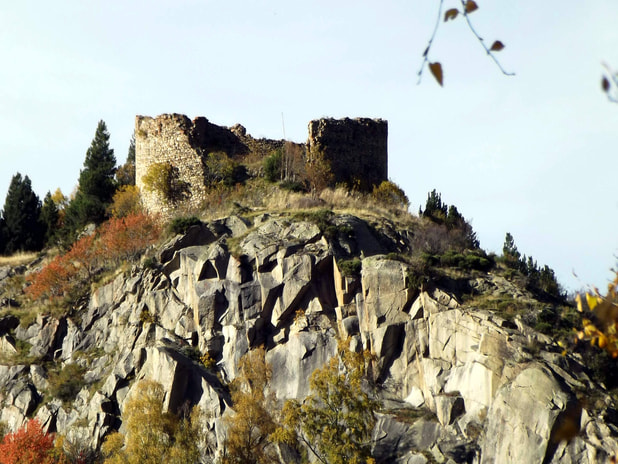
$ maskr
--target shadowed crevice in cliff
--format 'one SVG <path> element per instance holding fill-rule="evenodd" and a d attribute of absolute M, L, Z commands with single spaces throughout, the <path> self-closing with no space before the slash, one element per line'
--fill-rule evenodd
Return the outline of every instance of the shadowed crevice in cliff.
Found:
<path fill-rule="evenodd" d="M 574 398 L 567 403 L 565 410 L 558 415 L 552 427 L 543 464 L 549 464 L 552 460 L 559 444 L 564 441 L 569 441 L 576 437 L 580 432 L 581 423 L 582 405 L 577 399 Z"/>

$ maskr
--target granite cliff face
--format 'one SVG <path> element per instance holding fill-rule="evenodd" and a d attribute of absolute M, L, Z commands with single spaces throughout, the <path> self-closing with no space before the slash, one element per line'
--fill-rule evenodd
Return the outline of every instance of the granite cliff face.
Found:
<path fill-rule="evenodd" d="M 509 322 L 493 313 L 462 304 L 455 288 L 462 285 L 471 293 L 519 296 L 519 290 L 503 278 L 489 273 L 462 276 L 455 286 L 441 281 L 427 281 L 418 289 L 409 280 L 408 263 L 388 258 L 410 250 L 413 235 L 385 221 L 377 225 L 347 214 L 331 218 L 339 232 L 323 231 L 315 223 L 296 216 L 264 214 L 249 220 L 236 216 L 193 227 L 157 251 L 159 267 L 135 267 L 95 290 L 86 304 L 70 318 L 39 317 L 25 328 L 13 315 L 0 319 L 0 349 L 6 355 L 25 345 L 33 359 L 47 361 L 0 366 L 0 419 L 15 429 L 31 416 L 39 417 L 47 428 L 99 446 L 107 433 L 122 426 L 123 407 L 139 379 L 158 380 L 166 390 L 165 407 L 176 412 L 187 404 L 199 405 L 211 415 L 207 431 L 214 455 L 221 450 L 226 431 L 222 420 L 233 408 L 226 384 L 236 377 L 239 359 L 250 349 L 264 344 L 274 374 L 270 387 L 278 400 L 307 396 L 309 375 L 336 354 L 337 337 L 349 338 L 351 350 L 369 349 L 376 355 L 373 373 L 383 405 L 373 432 L 373 453 L 378 463 L 464 462 L 469 463 L 605 463 L 618 448 L 618 436 L 612 399 L 597 385 L 593 385 L 577 355 L 562 356 L 554 341 L 528 328 L 518 317 Z M 51 359 L 64 365 L 77 364 L 83 368 L 83 386 L 74 399 L 52 398 L 49 383 Z M 362 268 L 359 274 L 344 275 L 335 257 L 344 255 L 362 256 Z M 208 352 L 218 366 L 208 369 L 196 361 L 196 354 Z M 566 424 L 576 429 L 563 441 Z M 580 400 L 594 391 L 595 401 Z"/>

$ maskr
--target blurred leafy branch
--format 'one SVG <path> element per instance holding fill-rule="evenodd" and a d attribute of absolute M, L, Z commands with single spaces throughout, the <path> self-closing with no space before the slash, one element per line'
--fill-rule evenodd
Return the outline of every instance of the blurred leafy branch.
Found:
<path fill-rule="evenodd" d="M 488 56 L 493 60 L 496 65 L 504 75 L 509 76 L 515 75 L 515 73 L 506 71 L 497 58 L 495 53 L 499 52 L 505 48 L 504 42 L 496 40 L 488 47 L 483 38 L 479 35 L 470 19 L 469 15 L 479 9 L 478 4 L 473 0 L 460 0 L 461 5 L 461 9 L 455 8 L 451 8 L 445 11 L 444 16 L 442 14 L 444 4 L 444 0 L 440 0 L 437 20 L 433 32 L 423 53 L 423 60 L 418 75 L 418 83 L 420 83 L 426 64 L 438 83 L 443 87 L 444 73 L 441 62 L 437 61 L 431 62 L 429 57 L 433 43 L 441 23 L 455 20 L 461 16 L 465 19 L 468 28 L 483 48 Z"/>
<path fill-rule="evenodd" d="M 609 353 L 613 359 L 618 358 L 618 270 L 617 270 L 613 281 L 609 283 L 607 292 L 604 296 L 596 288 L 586 293 L 577 295 L 576 300 L 578 310 L 583 313 L 588 317 L 583 318 L 583 329 L 577 332 L 577 339 L 589 341 L 592 346 L 596 345 Z"/>

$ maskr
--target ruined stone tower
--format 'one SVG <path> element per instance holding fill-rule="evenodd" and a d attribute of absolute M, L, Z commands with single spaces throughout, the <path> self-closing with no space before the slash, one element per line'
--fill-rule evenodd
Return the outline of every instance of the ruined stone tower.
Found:
<path fill-rule="evenodd" d="M 388 163 L 387 150 L 388 128 L 387 121 L 380 119 L 356 118 L 332 119 L 328 118 L 310 121 L 308 129 L 308 151 L 319 150 L 331 163 L 331 169 L 337 182 L 344 182 L 350 185 L 355 185 L 365 190 L 369 190 L 383 181 L 388 179 Z"/>

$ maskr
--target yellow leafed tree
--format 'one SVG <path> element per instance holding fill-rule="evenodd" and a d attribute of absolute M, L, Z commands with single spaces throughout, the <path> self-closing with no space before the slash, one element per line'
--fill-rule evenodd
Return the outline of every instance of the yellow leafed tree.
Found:
<path fill-rule="evenodd" d="M 146 380 L 139 383 L 133 395 L 127 402 L 124 412 L 124 416 L 126 423 L 126 435 L 116 432 L 109 435 L 102 447 L 102 451 L 105 457 L 105 464 L 159 464 L 163 462 L 171 464 L 185 464 L 197 462 L 200 456 L 198 446 L 200 431 L 200 412 L 196 407 L 189 418 L 180 419 L 173 414 L 163 410 L 165 392 L 161 384 Z"/>
<path fill-rule="evenodd" d="M 239 375 L 231 384 L 233 406 L 235 413 L 226 419 L 228 427 L 227 438 L 225 445 L 225 455 L 223 459 L 223 464 L 263 464 L 279 462 L 275 448 L 270 441 L 270 436 L 276 428 L 275 422 L 271 413 L 275 404 L 273 398 L 265 393 L 272 374 L 272 370 L 265 360 L 265 349 L 261 347 L 247 353 L 239 362 Z"/>

